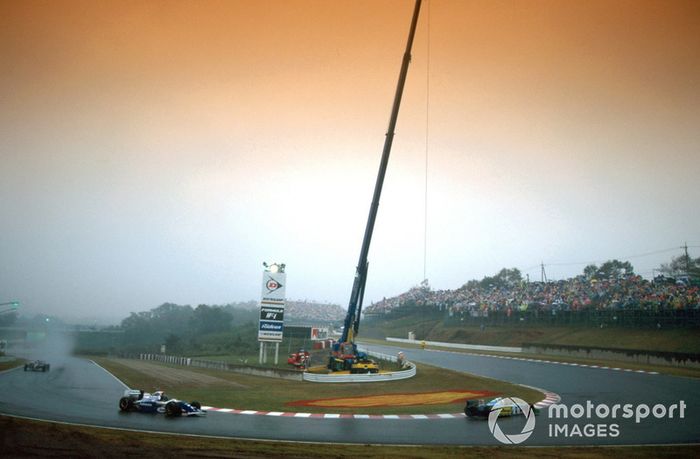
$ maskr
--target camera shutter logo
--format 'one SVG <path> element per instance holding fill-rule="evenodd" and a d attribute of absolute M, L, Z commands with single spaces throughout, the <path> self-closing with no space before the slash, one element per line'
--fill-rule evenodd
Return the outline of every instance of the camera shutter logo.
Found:
<path fill-rule="evenodd" d="M 504 398 L 498 401 L 491 409 L 488 419 L 488 423 L 489 429 L 493 436 L 500 442 L 506 444 L 519 444 L 528 439 L 534 430 L 535 426 L 535 412 L 528 403 L 521 399 L 516 397 Z M 513 410 L 513 415 L 521 411 L 526 418 L 526 423 L 520 434 L 512 434 L 508 435 L 503 433 L 497 423 L 498 418 L 502 410 L 507 409 Z"/>

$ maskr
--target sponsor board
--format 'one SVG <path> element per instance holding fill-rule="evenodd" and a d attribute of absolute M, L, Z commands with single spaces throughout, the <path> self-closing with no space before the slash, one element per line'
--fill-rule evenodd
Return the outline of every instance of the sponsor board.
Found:
<path fill-rule="evenodd" d="M 258 341 L 269 341 L 282 342 L 284 325 L 281 320 L 265 320 L 264 317 L 272 313 L 264 313 L 263 310 L 266 306 L 261 304 L 261 318 L 259 322 Z M 279 312 L 279 317 L 283 317 L 283 312 Z"/>
<path fill-rule="evenodd" d="M 282 332 L 283 328 L 283 324 L 278 322 L 262 321 L 260 321 L 259 328 L 262 331 L 278 332 Z"/>
<path fill-rule="evenodd" d="M 273 273 L 265 270 L 262 277 L 261 296 L 259 322 L 258 341 L 275 342 L 281 342 L 283 338 L 284 320 L 285 294 L 286 274 L 282 272 Z"/>
<path fill-rule="evenodd" d="M 262 304 L 260 308 L 260 321 L 278 321 L 282 322 L 284 317 L 284 307 L 276 304 L 272 306 L 266 304 Z"/>
<path fill-rule="evenodd" d="M 274 273 L 265 271 L 263 275 L 261 291 L 261 303 L 283 303 L 285 300 L 285 295 L 286 273 Z"/>

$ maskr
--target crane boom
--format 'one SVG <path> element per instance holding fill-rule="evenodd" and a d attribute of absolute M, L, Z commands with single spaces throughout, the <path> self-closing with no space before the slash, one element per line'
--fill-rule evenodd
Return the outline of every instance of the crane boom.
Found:
<path fill-rule="evenodd" d="M 421 0 L 416 0 L 409 33 L 400 71 L 392 109 L 373 195 L 357 267 L 342 335 L 340 343 L 353 342 L 358 332 L 368 268 L 368 254 L 375 223 L 384 180 L 392 145 L 401 101 L 409 64 L 411 59 L 411 51 L 421 5 Z"/>

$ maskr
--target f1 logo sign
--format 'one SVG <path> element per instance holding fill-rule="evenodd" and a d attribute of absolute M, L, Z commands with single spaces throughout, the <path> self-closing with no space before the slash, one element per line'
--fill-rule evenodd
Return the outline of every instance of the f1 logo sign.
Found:
<path fill-rule="evenodd" d="M 284 307 L 275 306 L 261 305 L 260 314 L 260 320 L 263 321 L 280 321 L 280 322 L 284 320 Z"/>

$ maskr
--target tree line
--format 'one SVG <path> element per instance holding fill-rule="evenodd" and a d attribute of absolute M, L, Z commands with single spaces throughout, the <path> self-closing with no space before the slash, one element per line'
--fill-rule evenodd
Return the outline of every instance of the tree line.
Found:
<path fill-rule="evenodd" d="M 628 261 L 613 259 L 605 262 L 600 265 L 590 264 L 583 269 L 582 275 L 589 280 L 617 279 L 635 274 L 633 265 Z M 693 258 L 684 254 L 673 258 L 670 262 L 661 264 L 657 270 L 662 275 L 674 278 L 687 276 L 691 281 L 700 282 L 700 258 Z M 504 288 L 511 287 L 520 283 L 524 280 L 519 269 L 515 268 L 504 268 L 492 276 L 486 276 L 480 280 L 470 280 L 461 287 L 468 289 L 480 288 L 484 289 L 493 288 Z"/>
<path fill-rule="evenodd" d="M 120 328 L 123 332 L 122 338 L 124 351 L 159 351 L 161 345 L 165 344 L 167 353 L 190 352 L 216 353 L 235 349 L 253 351 L 255 346 L 257 311 L 231 306 L 212 306 L 201 304 L 194 308 L 189 305 L 179 305 L 171 303 L 166 303 L 147 311 L 133 312 L 121 322 Z"/>

